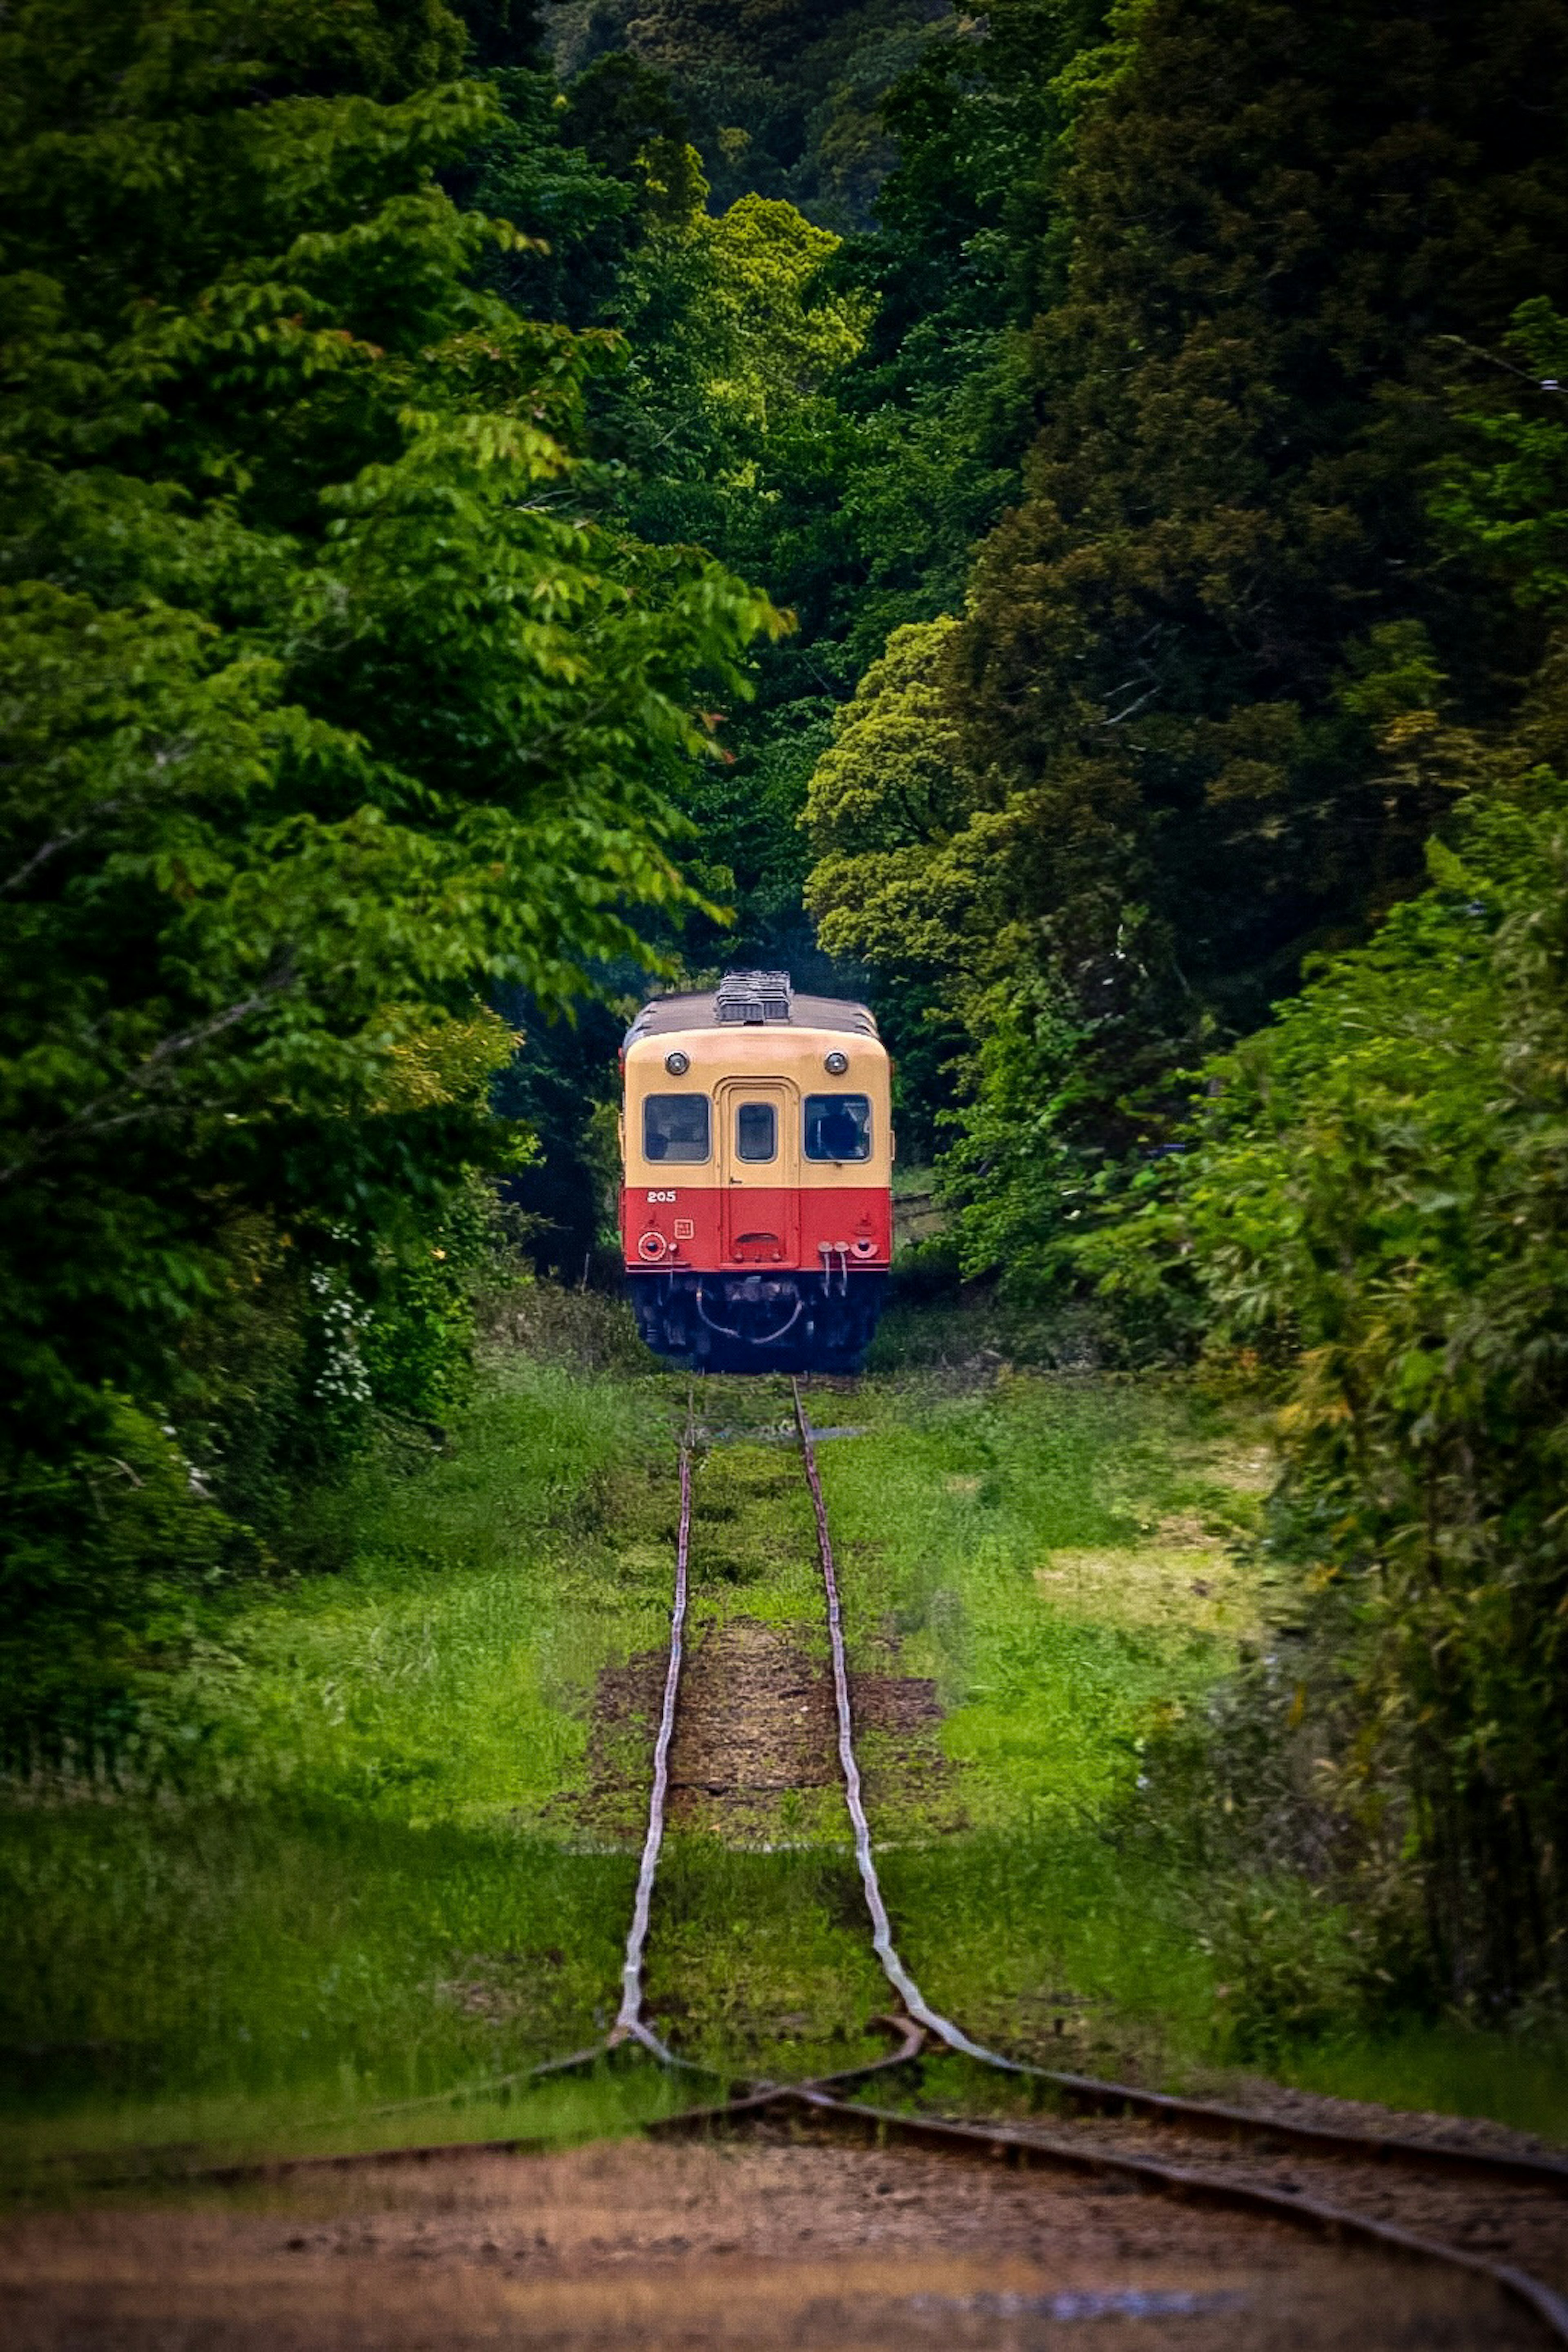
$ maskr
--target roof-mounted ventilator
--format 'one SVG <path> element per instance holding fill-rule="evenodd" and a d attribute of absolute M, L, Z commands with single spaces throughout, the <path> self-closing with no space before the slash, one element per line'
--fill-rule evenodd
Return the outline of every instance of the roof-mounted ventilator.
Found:
<path fill-rule="evenodd" d="M 790 974 L 779 971 L 748 971 L 725 973 L 715 995 L 715 1013 L 719 1024 L 751 1025 L 790 1021 L 793 992 Z"/>

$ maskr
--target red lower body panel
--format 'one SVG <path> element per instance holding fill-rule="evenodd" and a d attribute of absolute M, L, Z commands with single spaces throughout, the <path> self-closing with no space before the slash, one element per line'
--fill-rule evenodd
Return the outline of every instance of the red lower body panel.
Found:
<path fill-rule="evenodd" d="M 629 1270 L 692 1269 L 705 1272 L 886 1270 L 891 1255 L 891 1201 L 887 1186 L 842 1186 L 827 1189 L 737 1187 L 727 1190 L 672 1187 L 623 1187 L 621 1198 L 621 1226 L 626 1265 Z"/>

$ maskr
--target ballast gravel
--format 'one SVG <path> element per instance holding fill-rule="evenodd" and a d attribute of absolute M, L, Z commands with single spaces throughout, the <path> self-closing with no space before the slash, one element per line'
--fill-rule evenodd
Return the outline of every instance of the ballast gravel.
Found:
<path fill-rule="evenodd" d="M 796 2142 L 779 2134 L 715 2144 L 606 2143 L 560 2154 L 456 2159 L 305 2176 L 263 2189 L 140 2194 L 14 2218 L 0 2232 L 0 2295 L 10 2352 L 393 2352 L 485 2346 L 539 2352 L 892 2352 L 892 2347 L 1026 2352 L 1081 2342 L 1097 2352 L 1239 2352 L 1244 2346 L 1276 2352 L 1510 2352 L 1544 2340 L 1534 2322 L 1478 2280 L 1308 2240 L 1284 2225 L 1203 2211 L 1110 2183 L 1005 2170 L 912 2148 L 864 2149 Z"/>

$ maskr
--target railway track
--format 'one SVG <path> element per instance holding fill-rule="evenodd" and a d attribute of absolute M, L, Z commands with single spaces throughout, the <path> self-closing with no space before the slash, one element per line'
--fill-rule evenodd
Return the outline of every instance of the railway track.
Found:
<path fill-rule="evenodd" d="M 899 1952 L 879 1881 L 859 1769 L 837 1565 L 805 1398 L 796 1379 L 790 1382 L 794 1431 L 813 1512 L 830 1652 L 839 1771 L 873 1947 L 897 2006 L 881 2021 L 896 2044 L 884 2057 L 826 2076 L 728 2087 L 646 2127 L 655 2137 L 714 2136 L 778 2126 L 805 2136 L 829 2134 L 881 2146 L 900 2142 L 994 2166 L 1045 2168 L 1288 2225 L 1293 2229 L 1479 2277 L 1533 2317 L 1547 2338 L 1568 2345 L 1568 2298 L 1531 2265 L 1563 2273 L 1568 2266 L 1568 2162 L 1266 2116 L 1226 2104 L 1175 2097 L 1066 2071 L 1039 2068 L 988 2048 L 930 2003 Z M 470 2097 L 589 2064 L 625 2046 L 710 2084 L 721 2079 L 673 2049 L 647 2011 L 644 1971 L 667 1824 L 670 1752 L 679 1712 L 690 1584 L 693 1466 L 707 1436 L 689 1394 L 679 1454 L 679 1500 L 668 1646 L 654 1749 L 647 1818 L 624 1958 L 618 2014 L 605 2043 L 471 2088 Z M 937 2112 L 919 2104 L 924 2062 L 945 2052 L 993 2074 L 1011 2090 L 1074 2111 L 1073 2120 L 1008 2119 Z M 360 2153 L 199 2168 L 182 2178 L 236 2182 L 306 2172 L 437 2161 L 538 2145 L 519 2138 L 429 2142 Z M 783 1425 L 723 1433 L 752 1440 L 787 1434 Z"/>
<path fill-rule="evenodd" d="M 1314 2234 L 1480 2275 L 1534 2316 L 1553 2339 L 1568 2345 L 1568 2296 L 1521 2265 L 1407 2224 L 1402 2206 L 1462 2232 L 1476 2224 L 1475 2184 L 1509 2191 L 1513 2229 L 1532 2244 L 1561 2248 L 1568 2216 L 1568 2164 L 1267 2118 L 1222 2104 L 1177 2098 L 1080 2074 L 1034 2067 L 983 2045 L 930 2003 L 899 1953 L 879 1878 L 857 1753 L 837 1571 L 811 1426 L 799 1379 L 791 1379 L 791 1396 L 805 1477 L 812 1502 L 830 1650 L 840 1774 L 875 1953 L 898 2002 L 905 2047 L 854 2074 L 795 2084 L 769 2084 L 686 2111 L 648 2127 L 658 2136 L 732 2131 L 771 2116 L 881 2144 L 896 2140 L 989 2163 L 1051 2166 L 1204 2205 L 1255 2214 Z M 847 2095 L 852 2082 L 916 2071 L 931 2044 L 1098 2117 L 1068 2132 L 886 2106 Z M 689 1574 L 691 1414 L 680 1454 L 681 1503 L 669 1664 L 655 1757 L 654 1786 L 616 2032 L 668 2056 L 642 2011 L 641 1965 L 663 1822 Z M 1174 2137 L 1198 2144 L 1174 2162 L 1153 2143 Z"/>

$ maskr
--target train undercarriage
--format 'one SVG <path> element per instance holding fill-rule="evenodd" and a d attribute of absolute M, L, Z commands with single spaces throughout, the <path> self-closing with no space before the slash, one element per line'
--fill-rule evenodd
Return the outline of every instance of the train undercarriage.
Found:
<path fill-rule="evenodd" d="M 835 1268 L 829 1272 L 716 1273 L 683 1269 L 627 1275 L 627 1285 L 641 1337 L 652 1350 L 679 1369 L 729 1372 L 808 1371 L 858 1372 L 875 1329 L 886 1281 L 886 1272 Z"/>

